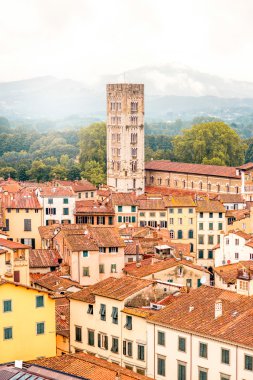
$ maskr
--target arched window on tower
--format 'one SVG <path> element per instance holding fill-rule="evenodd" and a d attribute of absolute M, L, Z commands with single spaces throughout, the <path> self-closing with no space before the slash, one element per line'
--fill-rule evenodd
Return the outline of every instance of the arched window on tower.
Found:
<path fill-rule="evenodd" d="M 186 180 L 184 180 L 186 179 L 182 180 L 182 184 L 183 188 L 186 188 Z"/>
<path fill-rule="evenodd" d="M 230 189 L 230 188 L 229 184 L 226 184 L 226 192 L 229 193 Z"/>
<path fill-rule="evenodd" d="M 170 185 L 170 179 L 168 178 L 166 178 L 166 183 L 169 188 Z"/>
<path fill-rule="evenodd" d="M 151 176 L 150 179 L 150 184 L 154 184 L 154 176 Z"/>
<path fill-rule="evenodd" d="M 191 188 L 194 189 L 194 181 L 191 181 Z"/>
<path fill-rule="evenodd" d="M 162 178 L 160 177 L 157 179 L 158 185 L 161 185 L 162 183 Z"/>
<path fill-rule="evenodd" d="M 220 186 L 219 182 L 216 186 L 217 188 L 217 192 L 220 192 Z"/>

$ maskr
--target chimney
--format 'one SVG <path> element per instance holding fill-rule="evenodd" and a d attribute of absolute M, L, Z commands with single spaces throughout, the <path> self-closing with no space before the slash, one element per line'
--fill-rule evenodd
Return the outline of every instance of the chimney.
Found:
<path fill-rule="evenodd" d="M 136 263 L 139 263 L 140 259 L 139 258 L 139 243 L 137 243 L 136 246 Z"/>
<path fill-rule="evenodd" d="M 189 312 L 192 312 L 194 310 L 194 306 L 189 306 Z"/>
<path fill-rule="evenodd" d="M 222 316 L 222 301 L 220 300 L 216 300 L 215 305 L 215 319 L 220 318 L 218 317 Z"/>
<path fill-rule="evenodd" d="M 118 371 L 115 376 L 115 380 L 121 380 L 120 374 Z"/>
<path fill-rule="evenodd" d="M 21 360 L 15 360 L 15 365 L 14 363 L 15 368 L 17 368 L 22 369 L 23 365 L 23 361 Z"/>

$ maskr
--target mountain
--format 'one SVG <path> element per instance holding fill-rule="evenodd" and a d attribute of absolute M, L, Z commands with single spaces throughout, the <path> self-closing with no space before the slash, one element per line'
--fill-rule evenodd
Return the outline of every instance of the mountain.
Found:
<path fill-rule="evenodd" d="M 131 82 L 145 83 L 146 117 L 163 119 L 188 118 L 206 114 L 229 119 L 239 116 L 252 113 L 253 105 L 253 83 L 230 80 L 226 80 L 216 76 L 202 73 L 187 67 L 173 64 L 168 64 L 163 66 L 149 66 L 131 70 L 119 75 L 104 76 L 92 87 L 80 82 L 69 79 L 60 79 L 48 76 L 18 81 L 0 83 L 0 116 L 11 118 L 29 118 L 34 119 L 47 118 L 58 119 L 76 115 L 86 117 L 96 117 L 105 118 L 105 83 Z"/>

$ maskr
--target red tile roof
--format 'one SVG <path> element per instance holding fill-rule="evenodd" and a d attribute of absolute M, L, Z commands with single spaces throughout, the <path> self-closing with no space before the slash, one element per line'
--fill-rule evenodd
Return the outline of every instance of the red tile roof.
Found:
<path fill-rule="evenodd" d="M 172 303 L 152 316 L 148 318 L 149 321 L 159 325 L 186 332 L 193 333 L 199 336 L 210 337 L 220 341 L 231 342 L 237 345 L 253 348 L 253 333 L 249 327 L 252 323 L 253 319 L 253 297 L 239 295 L 233 292 L 202 285 L 200 288 L 194 289 L 187 293 L 183 294 L 175 299 Z M 215 318 L 215 303 L 219 299 L 222 303 L 222 316 Z"/>
<path fill-rule="evenodd" d="M 147 162 L 145 166 L 145 170 L 157 171 L 172 172 L 203 175 L 220 177 L 237 178 L 241 178 L 236 173 L 236 168 L 234 167 L 221 166 L 186 163 L 166 161 L 167 160 L 161 160 L 155 161 Z"/>
<path fill-rule="evenodd" d="M 225 213 L 226 211 L 225 207 L 223 206 L 221 202 L 213 200 L 200 200 L 198 201 L 197 202 L 197 206 L 196 211 L 199 212 L 212 212 L 221 213 Z"/>
<path fill-rule="evenodd" d="M 75 195 L 72 189 L 72 188 L 65 186 L 57 186 L 59 187 L 51 186 L 45 186 L 41 188 L 40 189 L 40 196 L 43 197 L 48 197 L 52 198 L 57 197 L 75 197 Z"/>
<path fill-rule="evenodd" d="M 28 245 L 22 244 L 18 242 L 16 242 L 9 240 L 1 238 L 0 239 L 0 247 L 3 247 L 11 249 L 27 249 L 32 248 Z"/>
<path fill-rule="evenodd" d="M 58 371 L 73 375 L 79 376 L 82 378 L 92 380 L 115 380 L 117 375 L 119 376 L 120 380 L 151 380 L 151 378 L 138 374 L 137 373 L 110 362 L 85 353 L 78 353 L 74 354 L 67 354 L 62 356 L 58 356 L 49 358 L 43 358 L 34 360 L 29 362 L 44 368 L 49 368 Z"/>
<path fill-rule="evenodd" d="M 213 268 L 215 273 L 221 277 L 227 284 L 235 284 L 237 279 L 238 270 L 241 269 L 248 269 L 252 268 L 253 264 L 253 263 L 252 259 L 248 261 L 242 261 L 237 263 L 225 265 Z"/>
<path fill-rule="evenodd" d="M 68 289 L 72 287 L 76 287 L 82 290 L 82 286 L 78 283 L 67 278 L 59 276 L 56 272 L 50 272 L 39 279 L 34 281 L 34 284 L 41 286 L 43 288 L 47 289 L 48 291 L 59 292 L 63 292 L 68 291 Z"/>
<path fill-rule="evenodd" d="M 55 267 L 59 266 L 59 261 L 61 257 L 58 251 L 54 249 L 32 249 L 31 251 L 30 249 L 29 260 L 29 264 L 30 268 L 36 268 L 51 267 Z"/>
<path fill-rule="evenodd" d="M 109 203 L 101 202 L 93 200 L 83 200 L 81 201 L 76 201 L 76 205 L 75 214 L 80 214 L 87 213 L 93 215 L 101 214 L 110 215 L 114 215 L 114 210 L 110 202 Z"/>
<path fill-rule="evenodd" d="M 66 337 L 69 337 L 70 333 L 70 303 L 68 298 L 63 297 L 63 298 L 56 299 L 56 305 L 55 303 L 56 309 L 56 330 L 57 334 L 62 335 Z"/>
<path fill-rule="evenodd" d="M 111 198 L 113 206 L 119 205 L 124 206 L 133 206 L 137 204 L 136 194 L 135 193 L 131 193 L 117 192 L 118 193 L 113 193 L 111 194 Z"/>
<path fill-rule="evenodd" d="M 34 192 L 23 189 L 25 190 L 20 190 L 20 191 L 13 194 L 0 194 L 0 198 L 2 199 L 2 203 L 3 207 L 13 209 L 40 209 L 42 208 Z"/>

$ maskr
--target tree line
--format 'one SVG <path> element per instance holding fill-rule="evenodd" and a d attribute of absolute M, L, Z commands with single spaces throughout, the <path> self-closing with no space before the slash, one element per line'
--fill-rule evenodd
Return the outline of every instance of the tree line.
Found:
<path fill-rule="evenodd" d="M 101 122 L 94 123 L 89 126 L 78 129 L 68 129 L 44 132 L 25 126 L 13 128 L 6 118 L 0 118 L 0 176 L 6 178 L 10 177 L 21 181 L 32 180 L 40 182 L 56 179 L 65 179 L 72 180 L 85 178 L 97 185 L 106 181 L 106 124 Z M 178 132 L 173 135 L 165 134 L 152 134 L 148 124 L 145 129 L 145 161 L 162 159 L 185 162 L 233 166 L 237 166 L 253 160 L 253 138 L 245 139 L 239 136 L 237 132 L 224 122 L 208 118 L 202 118 L 193 120 L 193 125 L 187 125 L 187 128 L 182 128 L 183 123 L 177 122 Z"/>

